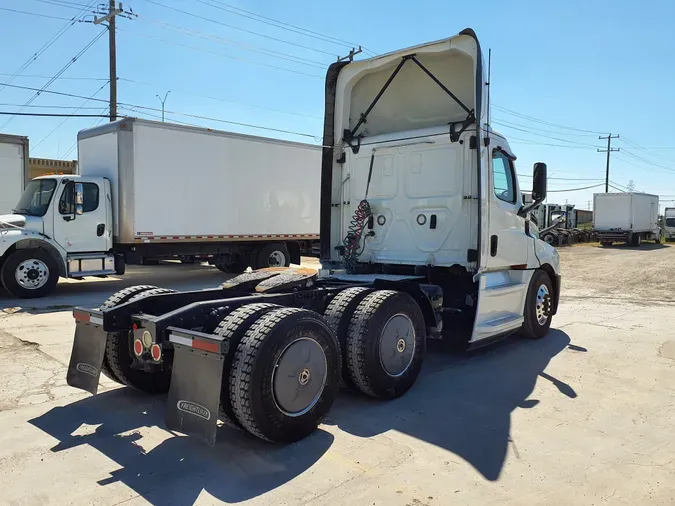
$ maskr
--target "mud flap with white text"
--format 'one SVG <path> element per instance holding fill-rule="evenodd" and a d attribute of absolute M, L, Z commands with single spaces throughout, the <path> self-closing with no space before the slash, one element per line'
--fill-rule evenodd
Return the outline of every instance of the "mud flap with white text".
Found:
<path fill-rule="evenodd" d="M 95 395 L 97 392 L 106 345 L 107 335 L 100 326 L 77 322 L 67 377 L 67 385 L 87 391 Z"/>
<path fill-rule="evenodd" d="M 167 403 L 166 424 L 169 429 L 194 436 L 203 440 L 212 446 L 216 443 L 216 433 L 219 410 L 224 358 L 221 353 L 210 353 L 184 346 L 174 344 L 174 357 L 170 389 Z"/>

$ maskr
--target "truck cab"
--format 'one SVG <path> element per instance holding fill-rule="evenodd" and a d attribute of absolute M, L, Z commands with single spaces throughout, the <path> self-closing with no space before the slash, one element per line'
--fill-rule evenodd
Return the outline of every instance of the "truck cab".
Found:
<path fill-rule="evenodd" d="M 664 232 L 665 238 L 669 241 L 675 239 L 675 208 L 665 208 L 664 215 Z"/>
<path fill-rule="evenodd" d="M 109 181 L 105 178 L 55 175 L 36 178 L 29 182 L 14 209 L 12 214 L 0 216 L 0 280 L 7 291 L 17 297 L 27 298 L 40 297 L 52 290 L 60 277 L 79 278 L 85 276 L 115 274 L 115 259 L 113 253 L 111 190 Z"/>

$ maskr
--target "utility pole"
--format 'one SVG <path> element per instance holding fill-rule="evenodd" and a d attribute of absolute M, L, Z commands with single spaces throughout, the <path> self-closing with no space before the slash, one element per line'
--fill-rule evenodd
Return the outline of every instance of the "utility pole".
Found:
<path fill-rule="evenodd" d="M 162 107 L 162 122 L 164 122 L 165 118 L 165 104 L 167 97 L 170 92 L 170 90 L 168 90 L 165 95 L 163 99 L 159 96 L 161 95 L 156 95 L 159 100 L 160 100 Z"/>
<path fill-rule="evenodd" d="M 98 12 L 105 15 L 100 18 L 95 16 L 93 23 L 97 25 L 106 22 L 108 23 L 109 37 L 109 83 L 110 95 L 109 114 L 111 122 L 117 120 L 117 87 L 116 54 L 116 39 L 115 20 L 116 16 L 121 15 L 128 18 L 134 15 L 132 10 L 125 11 L 121 2 L 119 2 L 117 8 L 115 5 L 115 0 L 109 0 L 107 12 Z"/>
<path fill-rule="evenodd" d="M 602 140 L 607 140 L 607 149 L 605 150 L 597 149 L 598 152 L 607 152 L 606 167 L 606 174 L 605 189 L 605 193 L 608 193 L 609 187 L 609 180 L 610 158 L 610 153 L 614 151 L 620 151 L 620 148 L 611 148 L 611 140 L 614 138 L 619 138 L 618 134 L 613 136 L 611 133 L 607 136 L 600 136 L 599 139 Z"/>

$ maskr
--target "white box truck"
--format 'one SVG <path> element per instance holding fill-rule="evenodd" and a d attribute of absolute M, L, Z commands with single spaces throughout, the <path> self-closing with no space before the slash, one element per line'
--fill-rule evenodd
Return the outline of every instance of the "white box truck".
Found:
<path fill-rule="evenodd" d="M 211 290 L 180 292 L 145 286 L 130 287 L 111 296 L 101 308 L 74 308 L 76 328 L 67 376 L 67 384 L 96 394 L 101 371 L 116 382 L 147 392 L 168 392 L 165 421 L 168 428 L 215 443 L 218 419 L 229 422 L 266 441 L 294 442 L 310 434 L 328 413 L 341 381 L 364 395 L 385 400 L 402 396 L 414 385 L 424 361 L 427 339 L 442 339 L 457 351 L 483 346 L 516 332 L 531 340 L 545 337 L 557 310 L 560 287 L 560 261 L 556 250 L 532 234 L 528 213 L 546 198 L 546 164 L 534 164 L 531 204 L 524 204 L 515 166 L 515 157 L 507 139 L 487 126 L 486 83 L 481 47 L 473 30 L 468 29 L 453 37 L 361 61 L 336 62 L 327 70 L 320 194 L 321 271 L 306 268 L 266 269 L 242 274 Z"/>
<path fill-rule="evenodd" d="M 79 176 L 47 176 L 33 179 L 27 186 L 12 215 L 0 216 L 0 279 L 7 291 L 18 297 L 39 297 L 51 292 L 59 277 L 77 278 L 124 273 L 126 263 L 139 263 L 145 258 L 205 258 L 224 271 L 241 272 L 247 267 L 287 266 L 300 261 L 301 252 L 310 250 L 319 233 L 319 211 L 321 148 L 317 146 L 135 119 L 126 119 L 80 132 L 78 136 Z"/>
<path fill-rule="evenodd" d="M 664 232 L 665 238 L 669 241 L 675 239 L 675 208 L 669 207 L 671 208 L 665 208 L 664 215 Z"/>
<path fill-rule="evenodd" d="M 651 240 L 659 243 L 661 239 L 661 232 L 658 223 L 659 199 L 657 195 L 642 193 L 602 193 L 594 194 L 594 202 L 593 227 L 602 246 L 610 246 L 615 242 L 625 242 L 635 246 L 640 246 L 643 240 Z"/>
<path fill-rule="evenodd" d="M 0 134 L 0 215 L 11 213 L 19 199 L 27 182 L 29 171 L 29 143 L 27 137 L 21 136 Z"/>

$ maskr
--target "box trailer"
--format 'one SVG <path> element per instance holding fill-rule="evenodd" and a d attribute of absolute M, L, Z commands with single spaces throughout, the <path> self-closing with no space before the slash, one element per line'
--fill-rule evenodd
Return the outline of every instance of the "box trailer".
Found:
<path fill-rule="evenodd" d="M 0 134 L 0 215 L 8 214 L 12 212 L 20 197 L 27 182 L 29 171 L 29 145 L 28 138 L 23 136 L 9 135 Z"/>
<path fill-rule="evenodd" d="M 655 195 L 643 193 L 604 193 L 594 194 L 593 226 L 598 239 L 603 246 L 609 246 L 615 242 L 627 242 L 634 246 L 639 246 L 643 240 L 652 240 L 658 243 L 661 239 L 661 232 L 658 225 L 659 197 Z"/>
<path fill-rule="evenodd" d="M 323 154 L 321 168 L 321 271 L 299 268 L 264 269 L 240 275 L 213 289 L 185 292 L 143 286 L 127 288 L 111 296 L 101 308 L 75 308 L 76 328 L 66 382 L 70 385 L 96 394 L 101 371 L 116 382 L 147 392 L 168 392 L 165 421 L 170 430 L 190 434 L 214 445 L 219 419 L 270 442 L 294 442 L 310 434 L 328 413 L 341 382 L 366 396 L 383 400 L 401 397 L 414 385 L 423 364 L 428 338 L 442 339 L 456 351 L 483 346 L 516 332 L 534 340 L 546 336 L 559 301 L 560 263 L 557 250 L 531 234 L 528 213 L 546 197 L 546 164 L 534 164 L 532 202 L 524 205 L 516 174 L 515 157 L 506 138 L 486 127 L 486 79 L 481 48 L 474 31 L 468 29 L 453 37 L 362 61 L 336 62 L 327 70 Z"/>
<path fill-rule="evenodd" d="M 19 201 L 14 214 L 3 218 L 8 227 L 2 231 L 0 277 L 6 289 L 18 297 L 37 297 L 47 294 L 55 285 L 59 276 L 77 278 L 123 273 L 126 263 L 137 264 L 148 258 L 206 259 L 225 272 L 241 272 L 248 267 L 281 267 L 300 262 L 301 253 L 310 251 L 318 239 L 321 150 L 319 146 L 135 119 L 126 119 L 80 132 L 78 136 L 79 175 L 55 175 L 32 179 Z"/>

